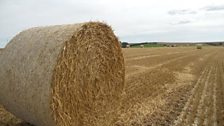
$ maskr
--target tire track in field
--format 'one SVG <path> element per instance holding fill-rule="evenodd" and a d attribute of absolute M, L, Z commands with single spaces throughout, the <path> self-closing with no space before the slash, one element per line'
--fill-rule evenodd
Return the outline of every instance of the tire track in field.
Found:
<path fill-rule="evenodd" d="M 220 126 L 224 126 L 224 61 L 223 59 L 224 57 L 221 57 L 219 58 L 223 60 L 219 61 L 218 66 L 219 66 L 218 69 L 218 78 L 217 93 L 216 99 L 217 105 L 217 110 L 219 111 L 216 111 L 217 115 L 216 117 L 217 121 L 217 125 Z"/>
<path fill-rule="evenodd" d="M 219 99 L 222 99 L 222 106 L 221 111 L 222 109 L 221 113 L 222 125 L 224 125 L 224 59 L 222 62 L 222 67 L 220 69 L 222 70 L 221 79 L 222 80 L 220 84 L 222 85 L 220 89 L 222 92 L 222 97 Z"/>
<path fill-rule="evenodd" d="M 206 68 L 201 74 L 195 85 L 190 94 L 191 94 L 183 109 L 181 113 L 178 117 L 176 121 L 175 119 L 174 126 L 178 126 L 180 125 L 187 120 L 186 118 L 189 113 L 187 112 L 190 110 L 188 110 L 190 107 L 193 101 L 196 96 L 196 95 L 199 91 L 201 89 L 199 89 L 202 83 L 203 82 L 205 81 L 205 77 L 206 77 L 208 72 L 208 68 Z"/>
<path fill-rule="evenodd" d="M 216 102 L 216 98 L 217 92 L 216 94 L 217 78 L 217 66 L 218 65 L 214 64 L 214 69 L 212 75 L 210 79 L 210 83 L 208 84 L 210 84 L 206 92 L 206 97 L 205 101 L 203 105 L 204 105 L 204 107 L 201 114 L 199 114 L 199 116 L 201 120 L 201 124 L 197 124 L 199 125 L 210 126 L 212 125 L 213 126 L 217 126 L 217 121 L 216 117 L 217 119 L 216 110 L 217 112 L 216 108 L 217 108 Z"/>
<path fill-rule="evenodd" d="M 212 97 L 213 103 L 212 112 L 211 123 L 214 125 L 212 126 L 217 126 L 217 99 L 216 101 L 217 97 L 216 98 L 217 94 L 217 85 L 218 81 L 217 80 L 218 69 L 216 66 L 215 75 L 215 79 L 213 89 L 213 93 Z"/>
<path fill-rule="evenodd" d="M 208 75 L 206 78 L 205 86 L 204 86 L 201 97 L 200 96 L 200 100 L 196 110 L 196 115 L 194 119 L 193 124 L 195 126 L 202 125 L 202 124 L 206 117 L 204 117 L 208 115 L 204 115 L 208 112 L 208 109 L 207 111 L 205 107 L 206 105 L 206 98 L 208 101 L 209 96 L 211 96 L 211 90 L 210 90 L 212 85 L 209 81 L 212 71 L 212 69 L 211 67 Z M 206 113 L 203 113 L 204 112 Z"/>
<path fill-rule="evenodd" d="M 222 75 L 224 72 L 222 73 L 218 73 L 218 70 L 222 70 L 222 69 L 215 61 L 219 60 L 220 58 L 216 55 L 212 62 L 208 63 L 206 67 L 202 73 L 199 77 L 193 89 L 191 94 L 188 99 L 181 113 L 178 117 L 174 122 L 174 126 L 182 126 L 186 125 L 199 126 L 219 126 L 223 125 L 224 118 L 220 120 L 220 116 L 224 116 L 216 109 L 219 109 L 217 100 L 220 101 L 223 97 L 223 87 L 222 83 L 218 82 L 218 78 L 219 80 L 221 78 L 217 75 Z M 220 102 L 219 106 L 221 105 L 222 107 L 223 103 L 221 103 Z M 219 84 L 220 88 L 219 90 L 218 84 Z M 219 91 L 219 96 L 218 94 L 217 90 L 218 91 Z"/>

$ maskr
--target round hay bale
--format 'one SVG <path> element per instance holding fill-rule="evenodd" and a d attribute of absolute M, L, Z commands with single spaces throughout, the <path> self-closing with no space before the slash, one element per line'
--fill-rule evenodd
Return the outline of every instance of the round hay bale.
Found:
<path fill-rule="evenodd" d="M 126 45 L 126 48 L 130 48 L 130 45 Z"/>
<path fill-rule="evenodd" d="M 196 47 L 196 49 L 202 49 L 202 44 L 197 44 Z"/>
<path fill-rule="evenodd" d="M 124 61 L 121 49 L 117 38 L 110 27 L 103 23 L 95 22 L 90 22 L 81 24 L 41 27 L 31 28 L 20 33 L 15 37 L 11 41 L 6 47 L 0 57 L 1 64 L 0 69 L 0 103 L 9 111 L 18 117 L 37 126 L 82 126 L 105 125 L 111 125 L 117 116 L 117 111 L 119 108 L 121 95 L 123 91 L 125 74 L 124 65 Z"/>
<path fill-rule="evenodd" d="M 140 45 L 141 48 L 144 48 L 144 45 Z"/>

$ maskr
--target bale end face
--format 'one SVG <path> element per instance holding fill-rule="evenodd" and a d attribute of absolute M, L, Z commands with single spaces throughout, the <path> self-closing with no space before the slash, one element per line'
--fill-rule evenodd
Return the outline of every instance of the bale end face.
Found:
<path fill-rule="evenodd" d="M 83 25 L 79 31 L 72 36 L 71 40 L 66 42 L 58 58 L 57 64 L 55 68 L 52 83 L 52 95 L 51 108 L 53 112 L 54 119 L 56 122 L 57 126 L 74 126 L 83 125 L 87 126 L 94 125 L 111 125 L 116 117 L 116 112 L 119 107 L 120 96 L 122 92 L 124 85 L 124 61 L 118 40 L 111 29 L 111 28 L 104 24 L 100 23 L 95 23 L 91 22 Z"/>

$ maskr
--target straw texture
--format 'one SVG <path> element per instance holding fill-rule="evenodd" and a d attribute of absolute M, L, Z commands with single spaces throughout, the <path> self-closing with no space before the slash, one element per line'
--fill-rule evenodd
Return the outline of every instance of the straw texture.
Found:
<path fill-rule="evenodd" d="M 22 32 L 12 39 L 10 43 L 5 48 L 0 57 L 1 64 L 0 69 L 0 86 L 1 90 L 0 95 L 0 102 L 8 110 L 22 119 L 38 126 L 76 126 L 83 125 L 87 126 L 94 125 L 112 125 L 117 115 L 117 110 L 120 104 L 120 97 L 122 93 L 124 85 L 124 60 L 118 40 L 109 26 L 105 24 L 97 22 L 89 22 L 80 24 L 55 26 L 31 28 Z"/>

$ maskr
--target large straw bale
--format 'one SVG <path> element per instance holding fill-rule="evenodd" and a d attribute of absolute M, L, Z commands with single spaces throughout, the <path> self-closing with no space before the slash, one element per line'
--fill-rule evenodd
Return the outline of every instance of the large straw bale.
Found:
<path fill-rule="evenodd" d="M 0 57 L 1 64 L 0 65 L 0 104 L 3 104 L 6 109 L 22 119 L 38 126 L 88 126 L 101 125 L 103 126 L 112 125 L 117 115 L 117 109 L 119 109 L 120 99 L 124 85 L 124 61 L 120 46 L 117 38 L 114 34 L 110 27 L 103 23 L 95 22 L 89 22 L 80 24 L 42 27 L 31 28 L 20 33 L 15 37 L 10 42 L 3 51 Z"/>

